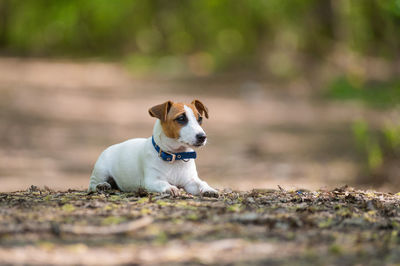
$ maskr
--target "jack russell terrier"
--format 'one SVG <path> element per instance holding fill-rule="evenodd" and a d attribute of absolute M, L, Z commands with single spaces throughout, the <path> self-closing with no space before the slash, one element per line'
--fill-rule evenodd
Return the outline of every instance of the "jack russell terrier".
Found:
<path fill-rule="evenodd" d="M 200 100 L 194 100 L 191 104 L 175 103 L 169 101 L 155 106 L 149 109 L 150 116 L 157 118 L 153 131 L 152 137 L 131 139 L 121 143 L 113 145 L 104 150 L 97 160 L 90 178 L 89 191 L 106 190 L 116 187 L 122 191 L 136 191 L 141 188 L 154 192 L 168 193 L 174 196 L 179 195 L 179 188 L 183 188 L 187 193 L 211 197 L 218 197 L 218 192 L 198 177 L 195 163 L 196 153 L 193 148 L 204 146 L 208 140 L 201 126 L 203 115 L 208 119 L 208 110 Z"/>

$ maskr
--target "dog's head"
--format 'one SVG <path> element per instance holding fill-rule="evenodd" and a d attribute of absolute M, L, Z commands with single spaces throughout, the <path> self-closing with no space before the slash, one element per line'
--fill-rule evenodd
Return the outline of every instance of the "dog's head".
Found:
<path fill-rule="evenodd" d="M 177 103 L 170 101 L 157 105 L 149 109 L 149 113 L 152 117 L 156 117 L 161 121 L 161 125 L 165 135 L 170 138 L 176 139 L 179 143 L 193 147 L 199 147 L 206 144 L 207 138 L 205 133 L 201 126 L 204 115 L 208 119 L 208 109 L 203 103 L 198 100 L 193 100 L 191 104 Z"/>

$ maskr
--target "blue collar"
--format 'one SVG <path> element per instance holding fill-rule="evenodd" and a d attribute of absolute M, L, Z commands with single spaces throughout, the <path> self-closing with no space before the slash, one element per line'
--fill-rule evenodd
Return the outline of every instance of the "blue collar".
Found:
<path fill-rule="evenodd" d="M 161 159 L 170 163 L 172 163 L 177 160 L 181 160 L 196 159 L 197 156 L 195 151 L 191 152 L 171 153 L 160 150 L 162 149 L 155 143 L 154 138 L 152 135 L 152 143 L 159 156 Z"/>

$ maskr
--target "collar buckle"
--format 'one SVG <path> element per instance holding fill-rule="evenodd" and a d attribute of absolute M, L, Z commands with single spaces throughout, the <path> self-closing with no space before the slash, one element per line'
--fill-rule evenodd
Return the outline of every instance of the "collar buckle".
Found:
<path fill-rule="evenodd" d="M 163 159 L 162 156 L 162 152 L 171 156 L 171 157 L 166 158 L 166 159 L 170 164 L 174 163 L 176 159 L 176 155 L 174 153 L 170 153 L 165 151 L 162 151 L 160 148 L 158 156 Z"/>
<path fill-rule="evenodd" d="M 173 162 L 174 164 L 175 158 L 176 160 L 176 155 L 174 154 L 168 153 L 172 156 L 171 161 L 168 162 L 172 164 Z"/>

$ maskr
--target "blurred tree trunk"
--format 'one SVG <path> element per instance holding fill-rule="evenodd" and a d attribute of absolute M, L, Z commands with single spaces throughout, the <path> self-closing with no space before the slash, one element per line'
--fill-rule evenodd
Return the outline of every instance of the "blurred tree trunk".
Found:
<path fill-rule="evenodd" d="M 349 36 L 349 32 L 347 20 L 350 6 L 349 8 L 350 3 L 346 0 L 331 0 L 331 5 L 334 17 L 335 17 L 333 25 L 333 32 L 336 42 L 343 44 L 347 41 Z"/>
<path fill-rule="evenodd" d="M 0 48 L 5 48 L 7 44 L 7 31 L 9 15 L 9 6 L 10 8 L 9 1 L 7 0 L 3 0 L 1 1 L 0 2 Z"/>

